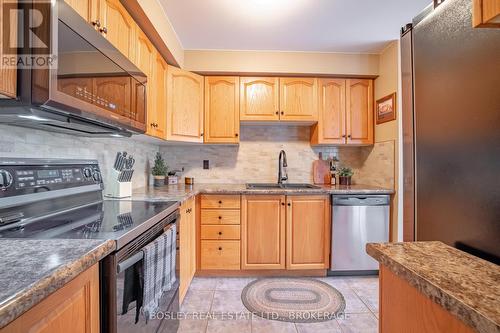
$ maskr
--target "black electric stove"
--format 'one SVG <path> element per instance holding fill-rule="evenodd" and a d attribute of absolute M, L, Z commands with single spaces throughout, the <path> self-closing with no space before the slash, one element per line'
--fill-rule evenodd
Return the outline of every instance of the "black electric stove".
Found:
<path fill-rule="evenodd" d="M 103 200 L 103 183 L 99 166 L 96 160 L 0 159 L 0 238 L 20 238 L 43 239 L 96 239 L 115 240 L 117 249 L 100 262 L 100 290 L 101 332 L 141 332 L 176 331 L 178 320 L 145 320 L 141 317 L 137 322 L 133 320 L 135 303 L 130 304 L 131 311 L 123 313 L 120 304 L 125 286 L 125 274 L 143 260 L 143 248 L 170 228 L 176 228 L 179 215 L 179 202 L 157 202 L 122 200 Z M 159 311 L 173 313 L 179 310 L 178 279 L 170 290 L 162 295 Z"/>

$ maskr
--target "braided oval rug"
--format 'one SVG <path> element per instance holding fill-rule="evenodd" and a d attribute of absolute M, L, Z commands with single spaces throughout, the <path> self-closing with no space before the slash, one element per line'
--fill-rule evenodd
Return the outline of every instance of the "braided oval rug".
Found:
<path fill-rule="evenodd" d="M 321 322 L 334 319 L 343 314 L 345 307 L 345 300 L 342 294 L 336 289 L 324 282 L 308 278 L 261 278 L 250 283 L 243 289 L 241 297 L 243 303 L 250 312 L 266 319 L 290 322 L 308 323 Z"/>

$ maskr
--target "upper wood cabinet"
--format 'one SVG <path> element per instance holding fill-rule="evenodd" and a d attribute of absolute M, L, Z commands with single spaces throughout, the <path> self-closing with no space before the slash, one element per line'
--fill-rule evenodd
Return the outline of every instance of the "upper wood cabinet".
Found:
<path fill-rule="evenodd" d="M 276 121 L 280 119 L 279 90 L 279 78 L 273 77 L 240 77 L 240 121 Z"/>
<path fill-rule="evenodd" d="M 317 196 L 310 195 L 306 196 L 287 196 L 286 233 L 287 250 L 286 253 L 287 269 L 325 269 L 329 267 L 330 251 L 330 204 L 328 196 Z"/>
<path fill-rule="evenodd" d="M 0 99 L 6 97 L 11 98 L 15 98 L 17 95 L 17 69 L 14 67 L 5 67 L 0 60 Z M 10 31 L 9 29 L 14 26 L 15 26 L 14 22 L 10 22 L 10 25 L 4 25 L 3 35 L 1 39 L 0 37 L 0 57 L 3 52 L 3 43 L 7 41 L 3 37 L 4 36 L 12 36 L 9 38 L 17 38 L 17 30 Z M 5 0 L 0 0 L 0 17 L 5 17 L 3 12 Z M 15 13 L 11 13 L 12 17 L 17 21 L 17 13 L 13 12 Z M 9 0 L 8 3 L 14 3 Z"/>
<path fill-rule="evenodd" d="M 180 248 L 179 259 L 179 275 L 180 281 L 179 292 L 180 304 L 185 296 L 196 271 L 196 216 L 195 197 L 192 197 L 183 203 L 180 208 L 179 237 Z"/>
<path fill-rule="evenodd" d="M 204 143 L 239 143 L 240 121 L 240 113 L 239 109 L 240 105 L 239 92 L 239 77 L 234 77 L 217 76 L 213 77 L 205 77 L 205 122 Z"/>
<path fill-rule="evenodd" d="M 247 195 L 242 197 L 241 226 L 241 236 L 242 256 L 241 269 L 285 269 L 285 196 L 253 195 Z"/>
<path fill-rule="evenodd" d="M 166 138 L 167 101 L 167 88 L 168 72 L 169 70 L 167 64 L 161 55 L 157 52 L 154 53 L 153 72 L 151 78 L 151 83 L 153 84 L 148 85 L 151 92 L 152 100 L 148 105 L 148 132 L 157 137 L 162 139 Z"/>
<path fill-rule="evenodd" d="M 333 145 L 337 144 L 368 145 L 373 144 L 374 140 L 373 131 L 373 119 L 374 115 L 373 104 L 373 80 L 343 79 L 319 79 L 318 110 L 319 110 L 318 123 L 313 125 L 311 133 L 311 144 L 316 145 Z"/>
<path fill-rule="evenodd" d="M 0 330 L 3 333 L 17 333 L 21 332 L 44 333 L 58 333 L 75 332 L 98 333 L 100 329 L 99 310 L 99 264 L 94 264 L 58 290 L 51 294 L 40 302 L 24 313 L 15 320 Z"/>
<path fill-rule="evenodd" d="M 280 78 L 280 119 L 287 121 L 317 121 L 317 79 L 313 78 Z"/>
<path fill-rule="evenodd" d="M 473 22 L 473 26 L 479 28 L 500 28 L 500 0 L 473 0 L 473 17 L 472 15 Z"/>
<path fill-rule="evenodd" d="M 136 37 L 135 35 L 138 28 L 135 22 L 120 2 L 119 0 L 99 0 L 99 14 L 100 26 L 98 29 L 119 51 L 132 61 L 134 61 L 136 45 Z"/>
<path fill-rule="evenodd" d="M 374 144 L 374 123 L 373 118 L 374 114 L 373 107 L 373 81 L 366 79 L 350 79 L 346 81 L 346 117 L 347 139 L 347 144 Z"/>
<path fill-rule="evenodd" d="M 203 77 L 199 75 L 170 66 L 168 73 L 167 96 L 167 140 L 191 142 L 203 142 Z"/>
<path fill-rule="evenodd" d="M 63 0 L 68 4 L 83 18 L 88 22 L 95 26 L 97 22 L 98 10 L 98 6 L 99 4 L 97 0 Z"/>
<path fill-rule="evenodd" d="M 318 79 L 318 123 L 313 126 L 311 133 L 311 144 L 342 144 L 346 143 L 346 116 L 345 93 L 346 79 Z"/>

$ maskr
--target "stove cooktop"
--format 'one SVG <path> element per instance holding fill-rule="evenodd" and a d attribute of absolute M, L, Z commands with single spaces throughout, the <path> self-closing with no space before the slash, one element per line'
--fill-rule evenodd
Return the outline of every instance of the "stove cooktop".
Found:
<path fill-rule="evenodd" d="M 111 200 L 105 200 L 99 203 L 79 208 L 63 213 L 27 222 L 20 222 L 8 225 L 0 228 L 0 238 L 58 239 L 110 239 L 124 244 L 146 231 L 153 225 L 172 213 L 179 207 L 176 201 L 164 202 L 131 201 Z"/>

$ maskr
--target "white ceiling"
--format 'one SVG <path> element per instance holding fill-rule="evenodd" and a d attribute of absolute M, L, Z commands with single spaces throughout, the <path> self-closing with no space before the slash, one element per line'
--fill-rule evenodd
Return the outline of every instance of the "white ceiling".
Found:
<path fill-rule="evenodd" d="M 399 28 L 407 23 L 432 1 L 430 0 L 160 0 L 184 49 L 237 50 L 268 50 L 291 51 L 379 53 L 391 40 L 399 38 Z"/>

